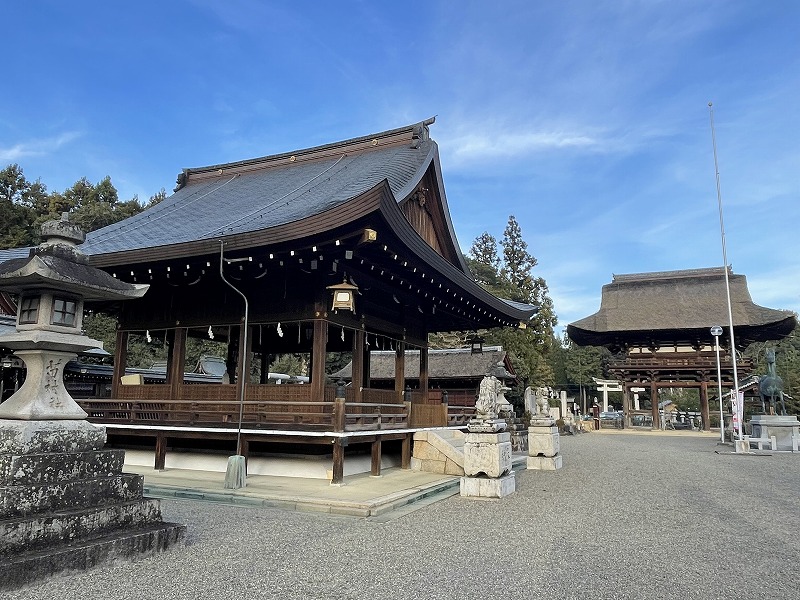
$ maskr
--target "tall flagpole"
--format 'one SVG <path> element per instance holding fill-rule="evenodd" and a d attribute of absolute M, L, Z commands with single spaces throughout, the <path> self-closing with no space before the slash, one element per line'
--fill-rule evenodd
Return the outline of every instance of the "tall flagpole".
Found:
<path fill-rule="evenodd" d="M 715 170 L 717 195 L 723 259 L 729 324 L 730 347 L 732 360 L 734 383 L 734 392 L 732 396 L 735 400 L 734 405 L 738 421 L 738 439 L 742 441 L 743 435 L 742 423 L 744 416 L 743 406 L 739 407 L 739 391 L 736 350 L 734 335 L 734 330 L 727 257 L 723 213 L 719 170 L 718 165 L 712 102 L 708 102 L 709 109 Z M 741 407 L 741 416 L 738 415 Z"/>

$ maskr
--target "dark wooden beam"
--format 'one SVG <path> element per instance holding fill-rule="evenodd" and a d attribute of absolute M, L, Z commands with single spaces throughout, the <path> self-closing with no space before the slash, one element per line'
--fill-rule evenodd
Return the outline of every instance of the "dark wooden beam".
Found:
<path fill-rule="evenodd" d="M 125 373 L 127 361 L 127 347 L 129 335 L 127 331 L 117 330 L 116 335 L 114 363 L 114 367 L 112 379 L 112 389 L 111 393 L 113 399 L 119 397 L 119 388 L 121 385 L 121 378 Z"/>
<path fill-rule="evenodd" d="M 163 433 L 158 433 L 156 436 L 154 470 L 165 470 L 165 462 L 167 447 L 167 436 Z"/>
<path fill-rule="evenodd" d="M 313 343 L 311 359 L 311 370 L 310 375 L 311 395 L 312 401 L 322 401 L 324 397 L 325 373 L 325 363 L 328 329 L 327 322 L 322 319 L 315 319 L 313 322 Z"/>
<path fill-rule="evenodd" d="M 381 475 L 381 465 L 382 443 L 380 439 L 374 440 L 371 445 L 371 476 L 376 476 L 376 477 Z"/>
<path fill-rule="evenodd" d="M 429 388 L 429 355 L 427 346 L 420 347 L 419 359 L 420 363 L 419 374 L 419 391 L 420 391 L 423 403 L 427 403 Z"/>
<path fill-rule="evenodd" d="M 405 389 L 405 350 L 406 346 L 405 342 L 398 342 L 395 355 L 395 391 L 402 393 Z"/>
<path fill-rule="evenodd" d="M 355 402 L 362 402 L 362 388 L 364 384 L 365 333 L 364 329 L 358 329 L 354 331 L 352 350 L 352 383 Z"/>
<path fill-rule="evenodd" d="M 167 337 L 168 341 L 168 352 L 166 382 L 171 388 L 171 398 L 176 399 L 180 399 L 183 385 L 183 379 L 185 368 L 185 356 L 187 332 L 186 328 L 179 327 L 168 331 Z"/>
<path fill-rule="evenodd" d="M 702 381 L 700 387 L 700 403 L 702 426 L 703 431 L 710 431 L 708 388 L 708 381 Z"/>

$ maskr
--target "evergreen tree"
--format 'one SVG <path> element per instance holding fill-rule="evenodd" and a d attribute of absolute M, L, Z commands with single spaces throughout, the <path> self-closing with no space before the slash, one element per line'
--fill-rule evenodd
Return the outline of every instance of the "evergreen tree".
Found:
<path fill-rule="evenodd" d="M 20 166 L 12 163 L 0 172 L 0 248 L 10 248 L 30 245 L 34 243 L 38 237 L 35 232 L 34 225 L 36 207 L 41 204 L 46 196 L 46 187 L 38 181 L 31 183 L 26 179 Z"/>
<path fill-rule="evenodd" d="M 530 385 L 551 385 L 556 381 L 550 356 L 557 346 L 553 340 L 553 327 L 557 323 L 544 279 L 532 274 L 537 261 L 530 253 L 523 237 L 521 228 L 513 215 L 509 217 L 501 243 L 502 259 L 499 252 L 496 238 L 486 232 L 477 237 L 471 246 L 467 262 L 476 281 L 493 294 L 502 298 L 533 305 L 538 310 L 525 329 L 497 328 L 480 332 L 489 344 L 502 345 L 509 355 L 519 378 Z"/>

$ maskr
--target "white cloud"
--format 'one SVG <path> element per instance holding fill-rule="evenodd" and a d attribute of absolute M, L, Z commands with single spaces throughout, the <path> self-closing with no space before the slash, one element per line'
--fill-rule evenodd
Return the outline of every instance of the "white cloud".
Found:
<path fill-rule="evenodd" d="M 66 132 L 56 137 L 41 139 L 28 140 L 7 148 L 0 147 L 0 160 L 5 161 L 16 161 L 22 158 L 34 156 L 42 156 L 52 153 L 81 136 L 80 132 Z"/>
<path fill-rule="evenodd" d="M 572 148 L 588 149 L 600 146 L 603 142 L 596 137 L 585 133 L 565 131 L 533 131 L 513 133 L 509 132 L 502 135 L 489 131 L 480 131 L 462 135 L 448 140 L 449 151 L 456 164 L 470 161 L 511 157 L 517 157 L 531 153 L 555 149 Z"/>
<path fill-rule="evenodd" d="M 756 276 L 745 273 L 748 281 L 748 288 L 755 303 L 770 308 L 789 310 L 800 312 L 800 265 L 795 264 L 776 270 L 759 272 Z"/>

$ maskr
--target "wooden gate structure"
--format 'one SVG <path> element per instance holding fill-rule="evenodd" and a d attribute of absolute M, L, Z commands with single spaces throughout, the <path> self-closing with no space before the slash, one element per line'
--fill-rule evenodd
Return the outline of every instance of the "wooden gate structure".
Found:
<path fill-rule="evenodd" d="M 733 363 L 729 334 L 725 274 L 722 267 L 716 268 L 620 275 L 614 275 L 611 283 L 603 286 L 600 311 L 567 326 L 568 337 L 578 345 L 605 346 L 614 355 L 608 366 L 608 375 L 623 382 L 623 407 L 626 425 L 630 426 L 633 413 L 631 388 L 649 388 L 653 428 L 659 427 L 659 388 L 699 388 L 702 428 L 710 429 L 709 406 L 709 385 L 714 392 L 717 388 L 717 362 L 711 326 L 723 325 L 723 335 L 719 338 L 722 386 L 728 389 L 733 388 Z M 783 339 L 792 332 L 797 322 L 793 312 L 760 307 L 752 302 L 744 275 L 735 275 L 729 267 L 728 275 L 730 286 L 737 364 L 740 380 L 752 372 L 753 362 L 740 354 L 751 342 Z"/>
<path fill-rule="evenodd" d="M 137 215 L 89 234 L 81 248 L 92 264 L 127 282 L 150 284 L 149 292 L 140 300 L 95 307 L 119 316 L 111 398 L 81 401 L 93 422 L 105 424 L 111 436 L 122 433 L 156 437 L 156 467 L 164 467 L 164 453 L 170 438 L 187 437 L 236 439 L 241 407 L 244 444 L 261 439 L 298 444 L 326 444 L 333 447 L 333 479 L 341 479 L 345 445 L 358 442 L 372 444 L 373 474 L 380 469 L 381 440 L 402 439 L 406 458 L 410 452 L 411 426 L 445 426 L 440 397 L 429 398 L 427 338 L 431 332 L 519 326 L 533 316 L 533 307 L 498 299 L 477 284 L 467 268 L 457 242 L 446 199 L 437 145 L 429 136 L 429 121 L 341 142 L 244 161 L 182 170 L 174 194 Z M 142 334 L 164 341 L 169 351 L 164 383 L 123 385 L 129 335 Z M 222 383 L 207 384 L 184 381 L 186 340 L 211 337 L 227 344 L 227 373 Z M 309 381 L 301 385 L 272 385 L 265 376 L 273 356 L 287 353 L 304 353 L 310 357 Z M 392 389 L 371 389 L 368 364 L 370 349 L 394 350 L 397 376 Z M 353 352 L 353 385 L 337 394 L 336 382 L 326 376 L 326 354 L 333 352 Z M 419 388 L 411 399 L 403 398 L 405 348 L 420 349 Z M 223 281 L 219 270 L 249 301 L 246 325 L 243 298 Z M 333 305 L 332 299 L 340 294 L 355 293 L 348 303 Z M 15 257 L 13 252 L 0 252 L 0 260 Z"/>

